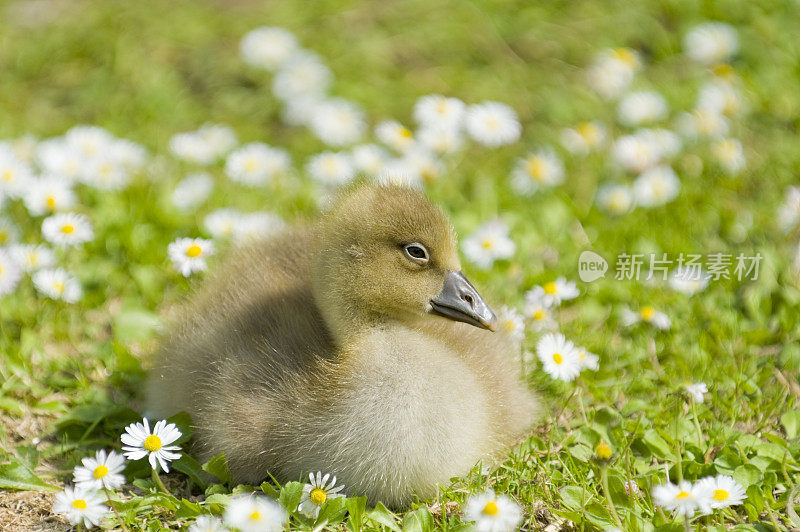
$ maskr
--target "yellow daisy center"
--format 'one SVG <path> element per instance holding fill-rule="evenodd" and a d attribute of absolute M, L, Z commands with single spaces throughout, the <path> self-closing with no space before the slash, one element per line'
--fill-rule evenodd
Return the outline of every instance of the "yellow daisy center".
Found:
<path fill-rule="evenodd" d="M 144 441 L 143 446 L 145 450 L 152 452 L 158 451 L 162 446 L 161 440 L 158 436 L 154 435 L 149 435 Z"/>
<path fill-rule="evenodd" d="M 729 497 L 729 493 L 725 490 L 721 489 L 717 489 L 712 497 L 716 500 L 720 501 L 724 501 L 728 499 Z"/>
<path fill-rule="evenodd" d="M 310 499 L 312 503 L 318 506 L 322 505 L 326 501 L 327 497 L 325 490 L 318 488 L 313 488 L 310 493 Z"/>
<path fill-rule="evenodd" d="M 557 291 L 557 287 L 555 283 L 556 282 L 547 282 L 543 287 L 544 290 L 546 294 L 551 295 L 556 293 Z"/>
<path fill-rule="evenodd" d="M 691 495 L 686 491 L 682 491 L 678 493 L 675 498 L 679 500 L 685 499 L 689 497 Z"/>
<path fill-rule="evenodd" d="M 637 62 L 635 54 L 629 49 L 625 48 L 618 48 L 614 50 L 614 52 L 617 58 L 624 63 L 631 67 L 635 67 Z"/>
<path fill-rule="evenodd" d="M 442 115 L 446 114 L 448 106 L 446 101 L 444 100 L 440 100 L 437 104 L 437 112 Z"/>
<path fill-rule="evenodd" d="M 581 137 L 588 143 L 592 145 L 596 144 L 599 139 L 599 131 L 597 127 L 590 122 L 585 122 L 579 124 L 576 128 L 576 130 Z"/>
<path fill-rule="evenodd" d="M 7 231 L 1 230 L 0 231 L 0 243 L 5 243 L 8 239 L 9 234 Z"/>
<path fill-rule="evenodd" d="M 413 136 L 412 132 L 408 129 L 404 127 L 399 129 L 399 134 L 402 138 L 407 139 L 409 139 L 413 137 Z"/>
<path fill-rule="evenodd" d="M 484 507 L 482 511 L 483 514 L 493 516 L 497 514 L 499 510 L 497 505 L 495 501 L 489 501 Z"/>
<path fill-rule="evenodd" d="M 84 510 L 87 508 L 87 504 L 85 500 L 81 499 L 77 499 L 72 502 L 72 506 L 76 509 L 80 510 Z"/>
<path fill-rule="evenodd" d="M 625 210 L 627 207 L 628 202 L 625 194 L 621 192 L 616 192 L 610 196 L 609 201 L 609 206 L 612 211 L 619 212 Z"/>
<path fill-rule="evenodd" d="M 720 63 L 713 66 L 711 70 L 712 70 L 713 74 L 719 77 L 728 79 L 732 78 L 735 72 L 732 66 L 728 64 L 724 63 Z"/>
<path fill-rule="evenodd" d="M 109 473 L 107 466 L 103 465 L 98 465 L 94 470 L 93 475 L 95 479 L 99 479 L 104 477 L 105 476 Z"/>
<path fill-rule="evenodd" d="M 647 321 L 649 321 L 653 319 L 655 313 L 655 309 L 651 306 L 645 306 L 640 309 L 640 314 L 643 319 Z"/>
<path fill-rule="evenodd" d="M 260 512 L 256 511 L 254 511 L 250 514 L 249 519 L 253 521 L 257 521 L 260 520 L 261 517 Z"/>
<path fill-rule="evenodd" d="M 73 233 L 75 229 L 73 225 L 66 224 L 62 226 L 61 231 L 61 232 L 65 234 L 69 234 Z"/>
<path fill-rule="evenodd" d="M 484 249 L 488 249 L 492 247 L 494 245 L 493 244 L 492 240 L 488 239 L 486 239 L 482 241 L 482 246 Z"/>
<path fill-rule="evenodd" d="M 515 323 L 511 320 L 507 320 L 503 322 L 502 326 L 504 330 L 508 333 L 510 333 L 514 331 L 516 327 L 515 328 Z"/>
<path fill-rule="evenodd" d="M 202 250 L 199 246 L 195 245 L 191 245 L 186 251 L 186 255 L 191 258 L 194 258 L 198 256 L 202 253 Z"/>
<path fill-rule="evenodd" d="M 607 459 L 611 458 L 612 454 L 612 450 L 608 444 L 604 442 L 600 442 L 595 449 L 595 453 L 599 458 L 607 460 Z"/>
<path fill-rule="evenodd" d="M 256 169 L 257 165 L 256 161 L 253 159 L 249 159 L 245 162 L 244 166 L 247 171 L 252 171 Z"/>
<path fill-rule="evenodd" d="M 7 182 L 11 181 L 13 178 L 14 173 L 10 170 L 5 170 L 2 174 L 3 180 Z"/>
<path fill-rule="evenodd" d="M 54 197 L 49 195 L 46 199 L 46 205 L 49 210 L 54 210 L 56 205 L 56 201 Z"/>
<path fill-rule="evenodd" d="M 557 352 L 553 354 L 553 359 L 555 363 L 560 364 L 563 362 L 563 357 L 559 352 L 558 354 Z"/>
<path fill-rule="evenodd" d="M 534 180 L 538 181 L 542 181 L 545 175 L 546 169 L 546 164 L 541 158 L 537 157 L 532 157 L 527 160 L 527 172 Z"/>
<path fill-rule="evenodd" d="M 586 357 L 586 352 L 584 351 L 579 351 L 578 356 L 580 360 L 584 360 Z"/>
<path fill-rule="evenodd" d="M 540 320 L 544 319 L 545 315 L 545 312 L 542 310 L 536 310 L 538 311 L 534 312 L 533 317 L 534 320 Z"/>
<path fill-rule="evenodd" d="M 62 293 L 64 292 L 64 284 L 60 282 L 55 282 L 57 283 L 54 283 L 53 287 L 56 292 L 61 294 Z"/>

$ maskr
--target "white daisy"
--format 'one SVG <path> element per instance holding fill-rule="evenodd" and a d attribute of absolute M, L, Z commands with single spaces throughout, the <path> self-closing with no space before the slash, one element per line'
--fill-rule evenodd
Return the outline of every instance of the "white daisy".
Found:
<path fill-rule="evenodd" d="M 1 193 L 13 198 L 20 197 L 30 185 L 34 177 L 33 172 L 29 164 L 19 160 L 13 155 L 9 153 L 0 152 L 0 193 Z"/>
<path fill-rule="evenodd" d="M 148 156 L 146 148 L 139 144 L 127 139 L 114 139 L 109 150 L 110 155 L 116 163 L 120 165 L 129 172 L 133 172 L 142 169 L 147 162 Z"/>
<path fill-rule="evenodd" d="M 497 102 L 488 101 L 480 104 L 472 105 L 467 108 L 465 119 L 466 132 L 478 143 L 491 147 L 496 147 L 512 143 L 519 139 L 522 129 L 516 113 L 510 106 Z"/>
<path fill-rule="evenodd" d="M 455 130 L 461 126 L 463 120 L 466 107 L 463 101 L 456 98 L 450 98 L 440 95 L 427 95 L 419 98 L 414 106 L 413 115 L 416 122 L 421 126 L 430 128 Z"/>
<path fill-rule="evenodd" d="M 38 142 L 35 136 L 28 134 L 14 139 L 0 142 L 0 151 L 5 151 L 21 161 L 29 164 L 34 162 L 35 155 Z"/>
<path fill-rule="evenodd" d="M 179 238 L 168 245 L 168 255 L 174 266 L 183 276 L 188 277 L 193 273 L 207 270 L 207 263 L 206 259 L 214 253 L 214 247 L 211 241 L 199 238 Z"/>
<path fill-rule="evenodd" d="M 319 56 L 306 50 L 294 54 L 280 68 L 273 79 L 272 91 L 275 96 L 282 100 L 287 101 L 303 96 L 318 96 L 324 94 L 330 86 L 332 76 L 330 71 Z"/>
<path fill-rule="evenodd" d="M 16 288 L 22 276 L 22 270 L 15 260 L 12 258 L 11 254 L 0 248 L 0 296 L 10 293 Z"/>
<path fill-rule="evenodd" d="M 673 270 L 670 274 L 668 282 L 671 288 L 679 292 L 689 295 L 697 293 L 705 289 L 709 283 L 710 275 L 699 268 L 694 268 L 683 266 L 679 266 Z"/>
<path fill-rule="evenodd" d="M 631 326 L 643 321 L 652 325 L 661 330 L 668 330 L 671 326 L 671 319 L 665 314 L 655 309 L 651 306 L 642 306 L 638 313 L 633 311 L 627 307 L 623 307 L 620 316 L 621 321 L 624 326 Z"/>
<path fill-rule="evenodd" d="M 700 491 L 712 493 L 710 506 L 715 509 L 739 505 L 747 498 L 746 492 L 742 485 L 731 477 L 726 475 L 716 475 L 718 476 L 702 478 L 698 482 Z"/>
<path fill-rule="evenodd" d="M 298 510 L 308 517 L 315 518 L 319 515 L 320 507 L 328 500 L 344 496 L 339 492 L 344 489 L 344 485 L 336 486 L 336 477 L 329 474 L 322 476 L 321 472 L 317 472 L 315 477 L 314 473 L 309 474 L 309 483 L 305 484 L 300 504 Z"/>
<path fill-rule="evenodd" d="M 786 195 L 784 202 L 778 209 L 777 218 L 778 224 L 783 231 L 787 232 L 800 221 L 800 187 L 791 186 L 787 188 Z M 2 231 L 2 218 L 0 218 L 0 231 Z M 0 232 L 0 243 L 2 243 L 2 235 Z"/>
<path fill-rule="evenodd" d="M 263 143 L 254 142 L 243 146 L 230 154 L 227 158 L 225 166 L 225 171 L 229 178 L 237 182 L 250 186 L 259 186 L 267 183 L 276 177 L 287 173 L 291 162 L 289 154 L 285 150 L 269 146 Z"/>
<path fill-rule="evenodd" d="M 464 137 L 460 130 L 455 128 L 426 126 L 420 129 L 416 134 L 417 142 L 421 147 L 431 152 L 441 155 L 453 153 L 458 151 L 464 146 Z"/>
<path fill-rule="evenodd" d="M 653 143 L 647 139 L 637 135 L 627 135 L 617 138 L 612 147 L 612 155 L 614 160 L 625 169 L 631 172 L 640 173 L 648 169 L 657 164 L 660 158 L 661 154 Z"/>
<path fill-rule="evenodd" d="M 206 166 L 212 164 L 234 148 L 237 142 L 235 134 L 229 127 L 217 124 L 208 124 L 195 131 L 174 134 L 169 141 L 169 148 L 172 153 L 179 158 L 195 164 Z"/>
<path fill-rule="evenodd" d="M 629 93 L 620 101 L 617 111 L 620 122 L 625 125 L 630 126 L 634 126 L 650 124 L 658 121 L 666 117 L 668 109 L 667 104 L 662 95 L 655 91 L 639 91 Z"/>
<path fill-rule="evenodd" d="M 187 532 L 228 532 L 228 531 L 223 524 L 221 519 L 210 515 L 200 515 L 188 529 Z"/>
<path fill-rule="evenodd" d="M 398 122 L 394 121 L 385 121 L 378 124 L 375 128 L 375 136 L 380 142 L 398 152 L 404 152 L 413 146 L 414 142 L 414 137 L 412 132 L 407 128 Z"/>
<path fill-rule="evenodd" d="M 355 146 L 351 151 L 351 158 L 357 170 L 371 176 L 376 176 L 388 159 L 388 155 L 384 149 L 374 144 L 366 144 Z"/>
<path fill-rule="evenodd" d="M 244 61 L 253 66 L 270 70 L 274 70 L 286 62 L 298 49 L 298 45 L 295 36 L 289 31 L 283 28 L 263 26 L 250 31 L 242 39 L 240 43 L 240 52 Z"/>
<path fill-rule="evenodd" d="M 242 214 L 236 219 L 233 236 L 235 240 L 240 241 L 255 239 L 261 239 L 275 234 L 284 229 L 287 224 L 282 218 L 275 214 L 270 212 L 254 212 L 250 213 Z"/>
<path fill-rule="evenodd" d="M 418 168 L 414 166 L 405 158 L 397 158 L 386 161 L 381 169 L 375 177 L 374 182 L 380 185 L 391 185 L 418 189 L 422 188 L 423 180 Z"/>
<path fill-rule="evenodd" d="M 600 122 L 583 122 L 572 128 L 564 128 L 561 132 L 561 143 L 564 148 L 571 153 L 581 155 L 585 155 L 602 145 L 606 137 L 606 129 Z"/>
<path fill-rule="evenodd" d="M 585 369 L 589 369 L 593 371 L 599 370 L 599 356 L 593 353 L 589 352 L 586 348 L 582 347 L 576 347 L 578 360 L 579 360 L 580 368 L 581 370 Z"/>
<path fill-rule="evenodd" d="M 721 139 L 711 144 L 711 151 L 717 161 L 724 170 L 729 174 L 736 174 L 744 168 L 745 164 L 745 158 L 743 152 L 741 143 L 735 139 Z"/>
<path fill-rule="evenodd" d="M 692 139 L 704 137 L 713 138 L 717 138 L 724 137 L 729 131 L 730 127 L 730 123 L 727 117 L 720 113 L 709 109 L 699 108 L 687 113 L 682 113 L 678 119 L 677 126 L 679 131 L 685 136 Z"/>
<path fill-rule="evenodd" d="M 718 22 L 709 22 L 694 27 L 685 35 L 683 43 L 684 50 L 689 58 L 699 63 L 708 65 L 727 61 L 738 49 L 738 39 L 736 31 L 733 27 L 727 24 Z"/>
<path fill-rule="evenodd" d="M 509 227 L 500 220 L 495 220 L 486 223 L 479 227 L 474 233 L 464 240 L 462 245 L 465 256 L 478 267 L 482 269 L 489 269 L 496 260 L 509 259 L 515 252 L 516 246 L 509 236 Z"/>
<path fill-rule="evenodd" d="M 547 307 L 559 305 L 564 301 L 576 298 L 580 292 L 575 283 L 570 281 L 567 281 L 565 277 L 559 277 L 554 281 L 548 282 L 541 286 L 535 286 L 526 294 L 526 298 L 540 298 Z"/>
<path fill-rule="evenodd" d="M 509 532 L 517 529 L 523 517 L 521 508 L 511 499 L 504 495 L 498 495 L 490 490 L 485 492 L 472 495 L 468 498 L 464 511 L 464 520 L 475 522 L 474 529 L 478 532 Z"/>
<path fill-rule="evenodd" d="M 86 161 L 80 174 L 81 181 L 86 184 L 105 191 L 117 191 L 125 189 L 130 184 L 130 174 L 128 169 L 110 153 L 104 153 Z"/>
<path fill-rule="evenodd" d="M 444 174 L 445 168 L 442 162 L 426 150 L 418 148 L 412 148 L 403 156 L 403 163 L 409 167 L 414 174 L 419 176 L 425 183 L 431 183 L 435 181 Z"/>
<path fill-rule="evenodd" d="M 204 228 L 215 238 L 228 238 L 234 236 L 236 230 L 243 215 L 239 210 L 225 208 L 217 210 L 207 215 L 204 220 Z"/>
<path fill-rule="evenodd" d="M 85 125 L 78 125 L 73 127 L 65 133 L 64 138 L 65 142 L 83 156 L 84 158 L 89 159 L 99 156 L 108 150 L 114 140 L 114 136 L 102 127 Z"/>
<path fill-rule="evenodd" d="M 550 331 L 556 329 L 557 326 L 552 314 L 550 307 L 545 301 L 543 294 L 536 291 L 532 290 L 525 293 L 524 315 L 529 319 L 531 329 L 536 332 L 543 331 Z"/>
<path fill-rule="evenodd" d="M 225 524 L 242 532 L 278 532 L 282 531 L 287 520 L 286 511 L 276 502 L 266 497 L 253 495 L 240 495 L 231 499 L 225 510 L 223 518 Z"/>
<path fill-rule="evenodd" d="M 355 169 L 350 158 L 347 154 L 340 152 L 324 152 L 311 157 L 306 165 L 306 170 L 311 177 L 317 182 L 325 186 L 333 187 L 348 184 L 355 176 Z"/>
<path fill-rule="evenodd" d="M 546 148 L 529 154 L 517 161 L 516 166 L 511 175 L 511 186 L 514 191 L 520 194 L 527 195 L 531 194 L 543 187 L 550 187 L 562 183 L 564 178 L 564 169 L 563 164 L 552 149 Z"/>
<path fill-rule="evenodd" d="M 497 313 L 497 330 L 503 332 L 516 342 L 522 342 L 525 337 L 525 325 L 523 316 L 515 309 L 507 306 L 502 306 Z"/>
<path fill-rule="evenodd" d="M 573 343 L 565 338 L 564 334 L 556 333 L 547 333 L 538 341 L 536 349 L 538 357 L 542 364 L 544 371 L 554 379 L 561 380 L 568 382 L 571 381 L 578 376 L 581 370 L 581 362 L 578 356 L 578 352 Z"/>
<path fill-rule="evenodd" d="M 19 231 L 16 225 L 7 217 L 0 215 L 0 245 L 5 245 L 16 241 L 19 237 Z"/>
<path fill-rule="evenodd" d="M 125 434 L 120 435 L 123 445 L 123 453 L 128 460 L 139 460 L 147 456 L 152 469 L 157 470 L 159 464 L 165 473 L 169 472 L 168 462 L 180 458 L 180 446 L 170 445 L 180 438 L 181 433 L 175 424 L 162 420 L 156 423 L 151 432 L 148 420 L 144 417 L 143 422 L 130 424 L 125 429 Z"/>
<path fill-rule="evenodd" d="M 648 207 L 653 207 L 662 205 L 671 201 L 677 196 L 680 188 L 680 182 L 677 176 L 670 166 L 662 165 L 648 170 L 641 174 L 633 183 L 633 194 L 637 205 Z"/>
<path fill-rule="evenodd" d="M 33 274 L 32 279 L 37 290 L 45 296 L 55 300 L 62 300 L 69 303 L 74 303 L 81 299 L 82 295 L 82 289 L 78 280 L 61 268 L 54 269 L 42 269 Z"/>
<path fill-rule="evenodd" d="M 42 244 L 37 245 L 27 244 L 21 244 L 19 245 L 14 245 L 9 248 L 9 252 L 14 261 L 26 272 L 30 272 L 45 268 L 51 268 L 55 263 L 55 256 L 51 249 Z"/>
<path fill-rule="evenodd" d="M 33 216 L 40 216 L 66 210 L 73 208 L 76 202 L 76 196 L 71 187 L 70 183 L 62 178 L 54 176 L 46 176 L 42 178 L 33 180 L 32 179 L 26 191 L 22 194 L 23 201 L 29 213 Z"/>
<path fill-rule="evenodd" d="M 47 174 L 63 177 L 69 181 L 76 181 L 79 177 L 85 163 L 85 159 L 76 149 L 61 138 L 56 138 L 41 142 L 37 147 L 35 158 L 40 169 Z"/>
<path fill-rule="evenodd" d="M 89 457 L 82 458 L 81 465 L 75 467 L 73 473 L 73 480 L 76 485 L 99 490 L 105 488 L 111 490 L 117 489 L 125 483 L 125 477 L 122 473 L 125 466 L 125 458 L 113 451 L 107 453 L 104 449 L 96 452 L 95 458 Z"/>
<path fill-rule="evenodd" d="M 655 504 L 669 510 L 675 510 L 679 515 L 683 515 L 689 517 L 693 515 L 698 508 L 703 513 L 710 513 L 713 492 L 711 491 L 709 486 L 696 484 L 694 485 L 687 481 L 681 481 L 677 485 L 670 483 L 655 486 L 652 491 L 652 497 Z"/>
<path fill-rule="evenodd" d="M 62 247 L 73 247 L 89 241 L 94 238 L 94 233 L 92 225 L 87 216 L 81 214 L 69 212 L 71 213 L 58 213 L 44 219 L 41 228 L 42 234 L 46 240 L 55 245 Z"/>
<path fill-rule="evenodd" d="M 366 129 L 366 124 L 363 111 L 354 104 L 348 101 L 337 99 L 332 99 L 319 104 L 315 107 L 309 118 L 308 126 L 314 135 L 324 143 L 330 146 L 337 147 L 349 145 L 360 141 Z"/>
<path fill-rule="evenodd" d="M 718 114 L 729 116 L 736 115 L 741 109 L 741 100 L 736 90 L 730 83 L 715 80 L 706 83 L 700 90 L 697 101 L 696 108 L 706 110 Z"/>
<path fill-rule="evenodd" d="M 98 525 L 108 514 L 108 508 L 105 503 L 105 497 L 98 491 L 77 486 L 73 488 L 67 487 L 64 491 L 57 494 L 53 506 L 53 513 L 64 515 L 71 525 L 83 524 L 86 528 L 90 529 Z"/>
<path fill-rule="evenodd" d="M 684 388 L 694 401 L 702 404 L 704 401 L 704 394 L 709 392 L 706 384 L 702 382 L 697 382 L 699 383 L 685 384 Z"/>
<path fill-rule="evenodd" d="M 207 200 L 214 188 L 214 181 L 212 176 L 207 173 L 195 173 L 187 176 L 178 183 L 170 196 L 172 204 L 180 210 L 186 212 L 194 209 Z"/>
<path fill-rule="evenodd" d="M 646 128 L 639 130 L 635 133 L 636 137 L 642 140 L 650 145 L 655 154 L 656 159 L 660 161 L 674 157 L 679 153 L 682 147 L 682 142 L 679 136 L 671 130 L 662 128 Z"/>
<path fill-rule="evenodd" d="M 629 186 L 624 185 L 606 184 L 599 187 L 597 193 L 597 205 L 602 209 L 612 214 L 619 215 L 630 211 L 634 204 L 633 194 Z"/>
<path fill-rule="evenodd" d="M 615 98 L 624 92 L 628 87 L 633 79 L 635 72 L 640 68 L 640 61 L 637 52 L 628 48 L 607 49 L 599 53 L 590 67 L 586 70 L 586 77 L 589 87 L 606 99 Z"/>

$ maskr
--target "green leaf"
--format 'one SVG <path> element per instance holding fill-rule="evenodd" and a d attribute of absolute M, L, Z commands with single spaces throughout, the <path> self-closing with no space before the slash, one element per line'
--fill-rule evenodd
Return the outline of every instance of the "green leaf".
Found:
<path fill-rule="evenodd" d="M 201 489 L 205 490 L 211 481 L 213 480 L 209 474 L 204 471 L 204 467 L 194 458 L 191 455 L 184 453 L 177 461 L 173 462 L 173 468 L 189 476 Z"/>
<path fill-rule="evenodd" d="M 759 482 L 761 477 L 761 471 L 756 467 L 750 464 L 745 464 L 736 468 L 731 476 L 746 488 Z"/>
<path fill-rule="evenodd" d="M 295 514 L 302 498 L 303 484 L 296 482 L 289 482 L 282 487 L 280 492 L 279 501 L 287 511 Z"/>
<path fill-rule="evenodd" d="M 583 509 L 588 502 L 592 497 L 590 493 L 586 490 L 577 486 L 564 486 L 558 491 L 565 506 L 574 510 Z"/>
<path fill-rule="evenodd" d="M 800 411 L 794 410 L 793 411 L 789 411 L 783 414 L 780 419 L 786 433 L 788 439 L 795 439 L 800 433 Z"/>
<path fill-rule="evenodd" d="M 347 498 L 346 502 L 346 506 L 349 516 L 347 523 L 348 529 L 354 532 L 359 532 L 363 523 L 363 520 L 366 509 L 367 498 L 364 496 L 360 497 Z"/>
<path fill-rule="evenodd" d="M 124 344 L 141 341 L 145 341 L 153 337 L 158 330 L 161 323 L 158 315 L 150 311 L 139 308 L 133 308 L 129 309 L 124 309 L 117 314 L 114 321 L 113 328 L 114 334 L 118 341 Z"/>
<path fill-rule="evenodd" d="M 224 483 L 229 483 L 232 481 L 232 477 L 228 467 L 224 452 L 211 458 L 209 461 L 202 465 L 202 469 L 214 476 Z"/>
<path fill-rule="evenodd" d="M 333 524 L 341 522 L 344 518 L 346 513 L 346 501 L 342 496 L 337 498 L 329 499 L 324 503 L 314 525 L 318 527 L 324 523 Z"/>
<path fill-rule="evenodd" d="M 20 462 L 16 461 L 6 464 L 0 464 L 0 488 L 16 490 L 47 491 L 59 491 L 58 487 L 48 484 L 35 475 L 32 470 Z"/>
<path fill-rule="evenodd" d="M 433 517 L 426 507 L 421 507 L 416 510 L 405 515 L 403 519 L 402 526 L 404 532 L 427 532 L 434 529 L 434 522 Z"/>
<path fill-rule="evenodd" d="M 401 529 L 398 525 L 392 513 L 380 502 L 378 502 L 373 510 L 372 510 L 367 513 L 367 517 L 374 522 L 378 524 L 383 525 L 396 532 L 401 532 Z"/>

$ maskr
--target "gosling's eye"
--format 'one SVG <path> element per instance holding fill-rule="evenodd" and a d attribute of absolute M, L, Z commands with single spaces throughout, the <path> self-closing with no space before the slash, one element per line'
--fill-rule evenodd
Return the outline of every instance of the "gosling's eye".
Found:
<path fill-rule="evenodd" d="M 417 243 L 412 243 L 404 246 L 404 251 L 407 257 L 414 262 L 421 265 L 426 265 L 429 261 L 429 257 L 427 249 L 421 244 Z"/>

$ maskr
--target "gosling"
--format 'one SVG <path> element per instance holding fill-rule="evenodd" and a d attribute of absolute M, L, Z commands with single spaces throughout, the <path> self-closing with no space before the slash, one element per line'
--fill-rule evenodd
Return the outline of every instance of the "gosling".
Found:
<path fill-rule="evenodd" d="M 236 250 L 196 292 L 164 342 L 148 384 L 148 412 L 163 417 L 185 410 L 195 423 L 196 452 L 205 459 L 224 451 L 235 481 L 254 484 L 271 475 L 281 481 L 299 480 L 315 470 L 335 474 L 349 491 L 395 508 L 405 507 L 417 496 L 424 499 L 435 495 L 437 486 L 465 473 L 479 461 L 498 459 L 530 429 L 539 411 L 539 401 L 522 382 L 516 356 L 520 347 L 503 332 L 493 332 L 497 318 L 461 271 L 455 232 L 443 213 L 418 192 L 399 187 L 362 185 L 344 193 L 326 216 L 315 225 L 295 229 Z"/>

